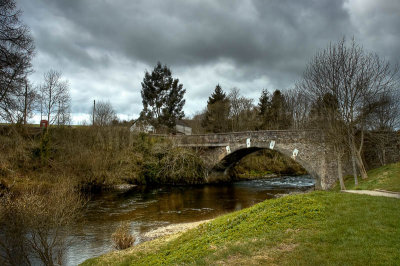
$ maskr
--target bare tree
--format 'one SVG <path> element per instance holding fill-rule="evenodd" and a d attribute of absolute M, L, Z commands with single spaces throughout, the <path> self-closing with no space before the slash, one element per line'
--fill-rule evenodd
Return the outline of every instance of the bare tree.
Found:
<path fill-rule="evenodd" d="M 334 96 L 338 104 L 337 113 L 337 117 L 344 125 L 346 137 L 351 154 L 356 163 L 363 179 L 368 177 L 366 171 L 361 155 L 363 147 L 367 118 L 372 113 L 380 106 L 380 98 L 394 89 L 397 83 L 396 75 L 398 74 L 397 68 L 392 68 L 389 62 L 379 58 L 376 54 L 369 53 L 365 53 L 363 48 L 356 44 L 354 39 L 348 47 L 343 39 L 335 44 L 331 44 L 325 49 L 317 53 L 308 65 L 304 73 L 303 80 L 297 84 L 297 88 L 302 89 L 309 99 L 314 102 L 325 95 L 330 94 Z"/>
<path fill-rule="evenodd" d="M 37 259 L 44 265 L 62 265 L 64 259 L 65 251 L 70 242 L 66 233 L 66 227 L 76 221 L 80 216 L 81 208 L 84 202 L 79 194 L 75 193 L 72 185 L 66 182 L 61 182 L 63 183 L 51 189 L 46 193 L 35 188 L 25 192 L 18 196 L 12 195 L 6 195 L 0 199 L 0 259 L 7 265 L 31 265 L 34 263 L 33 258 Z"/>
<path fill-rule="evenodd" d="M 93 120 L 95 125 L 102 126 L 104 126 L 111 125 L 113 121 L 117 119 L 116 113 L 112 106 L 110 102 L 109 102 L 100 101 L 96 103 L 96 106 L 94 112 L 94 118 Z"/>
<path fill-rule="evenodd" d="M 368 137 L 368 141 L 373 144 L 376 150 L 376 154 L 379 161 L 381 165 L 385 165 L 387 162 L 387 149 L 390 148 L 392 142 L 395 135 L 394 131 L 400 127 L 400 91 L 398 90 L 388 94 L 382 95 L 380 98 L 380 105 L 376 109 L 368 118 L 368 126 L 371 131 Z"/>
<path fill-rule="evenodd" d="M 57 116 L 57 125 L 67 125 L 71 123 L 70 105 L 70 101 L 61 101 L 61 99 L 58 103 Z"/>
<path fill-rule="evenodd" d="M 68 81 L 62 80 L 62 76 L 61 72 L 51 70 L 44 74 L 44 82 L 40 88 L 41 92 L 41 103 L 43 107 L 44 114 L 46 114 L 50 125 L 55 123 L 62 124 L 69 121 L 69 108 L 71 99 L 69 93 L 69 86 Z"/>
<path fill-rule="evenodd" d="M 229 94 L 228 93 L 228 97 L 230 104 L 229 113 L 229 117 L 231 120 L 231 130 L 234 131 L 248 130 L 253 129 L 250 122 L 252 118 L 252 112 L 254 108 L 253 100 L 240 95 L 240 90 L 237 88 L 232 88 Z"/>
<path fill-rule="evenodd" d="M 38 92 L 38 88 L 33 86 L 28 80 L 25 80 L 24 88 L 23 90 L 23 94 L 19 95 L 17 103 L 18 103 L 18 107 L 15 113 L 16 113 L 17 120 L 25 125 L 27 124 L 28 119 L 32 117 L 34 112 L 36 111 L 38 106 L 38 102 L 40 99 Z"/>
<path fill-rule="evenodd" d="M 15 0 L 0 0 L 0 118 L 13 123 L 17 120 L 16 115 L 18 107 L 18 98 L 22 95 L 27 74 L 31 71 L 31 61 L 34 51 L 34 44 L 28 28 L 20 21 L 21 11 L 16 8 Z"/>
<path fill-rule="evenodd" d="M 377 105 L 375 110 L 370 115 L 368 118 L 368 123 L 371 130 L 378 131 L 391 131 L 396 129 L 400 127 L 400 91 L 394 91 L 381 95 L 379 99 L 379 105 Z"/>
<path fill-rule="evenodd" d="M 284 92 L 284 96 L 286 100 L 287 110 L 291 115 L 292 125 L 292 129 L 299 129 L 306 128 L 308 123 L 309 114 L 311 105 L 306 95 L 301 91 L 295 88 L 296 89 L 290 89 Z"/>
<path fill-rule="evenodd" d="M 200 134 L 205 133 L 205 130 L 202 125 L 202 121 L 203 121 L 206 114 L 207 110 L 205 107 L 203 110 L 197 112 L 193 115 L 191 119 L 187 120 L 187 122 L 192 129 L 192 133 L 195 134 Z"/>

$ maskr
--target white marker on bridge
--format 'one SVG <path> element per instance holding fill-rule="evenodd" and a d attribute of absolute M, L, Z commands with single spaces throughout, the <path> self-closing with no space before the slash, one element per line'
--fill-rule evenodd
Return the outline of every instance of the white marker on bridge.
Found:
<path fill-rule="evenodd" d="M 232 153 L 231 152 L 230 146 L 226 146 L 227 155 L 228 154 Z"/>
<path fill-rule="evenodd" d="M 295 148 L 293 151 L 293 153 L 292 157 L 295 161 L 296 156 L 297 156 L 299 151 L 297 151 L 299 150 Z"/>
<path fill-rule="evenodd" d="M 270 148 L 272 150 L 273 150 L 275 145 L 275 141 L 273 139 L 270 143 L 269 149 Z"/>
<path fill-rule="evenodd" d="M 249 148 L 251 146 L 251 142 L 250 138 L 247 138 L 246 141 L 247 148 Z"/>

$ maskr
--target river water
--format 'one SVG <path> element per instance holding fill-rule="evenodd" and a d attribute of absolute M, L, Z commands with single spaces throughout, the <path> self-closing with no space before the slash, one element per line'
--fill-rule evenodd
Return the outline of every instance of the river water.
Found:
<path fill-rule="evenodd" d="M 136 188 L 127 192 L 104 192 L 93 197 L 88 203 L 84 213 L 84 222 L 70 229 L 71 244 L 67 250 L 66 259 L 67 265 L 76 265 L 89 258 L 114 250 L 111 238 L 112 234 L 121 222 L 128 221 L 131 225 L 132 234 L 136 237 L 136 243 L 146 241 L 142 234 L 155 229 L 171 224 L 191 222 L 214 218 L 222 214 L 242 209 L 271 198 L 279 194 L 308 189 L 314 186 L 315 180 L 307 175 L 291 177 L 286 176 L 274 178 L 237 182 L 229 184 L 219 185 L 184 186 L 152 188 Z"/>

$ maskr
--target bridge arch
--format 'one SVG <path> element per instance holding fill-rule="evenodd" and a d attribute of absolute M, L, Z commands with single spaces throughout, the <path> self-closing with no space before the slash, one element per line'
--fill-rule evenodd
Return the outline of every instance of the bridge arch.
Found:
<path fill-rule="evenodd" d="M 243 148 L 239 148 L 226 155 L 214 166 L 212 168 L 208 177 L 207 176 L 207 181 L 211 183 L 215 182 L 231 180 L 230 172 L 240 161 L 240 160 L 249 155 L 261 150 L 272 150 L 266 145 L 260 145 L 255 147 Z M 273 149 L 273 150 L 285 157 L 291 158 L 292 159 L 301 166 L 315 179 L 316 183 L 316 187 L 321 188 L 321 181 L 319 175 L 315 171 L 311 165 L 307 162 L 301 159 L 293 158 L 293 151 L 282 148 Z"/>

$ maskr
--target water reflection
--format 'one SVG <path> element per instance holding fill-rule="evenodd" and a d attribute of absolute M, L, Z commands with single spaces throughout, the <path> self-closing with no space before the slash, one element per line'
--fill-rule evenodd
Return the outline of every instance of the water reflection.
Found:
<path fill-rule="evenodd" d="M 67 264 L 75 265 L 91 257 L 113 250 L 111 236 L 121 221 L 129 221 L 132 226 L 132 232 L 136 237 L 136 244 L 146 240 L 141 236 L 146 232 L 168 224 L 190 222 L 214 218 L 219 215 L 248 207 L 269 198 L 273 198 L 277 193 L 286 193 L 290 191 L 309 188 L 314 186 L 314 180 L 309 176 L 300 176 L 296 177 L 283 177 L 260 180 L 245 181 L 222 185 L 186 186 L 179 187 L 143 188 L 125 192 L 107 192 L 97 195 L 88 203 L 85 213 L 85 223 L 70 228 L 72 243 L 67 252 Z"/>

